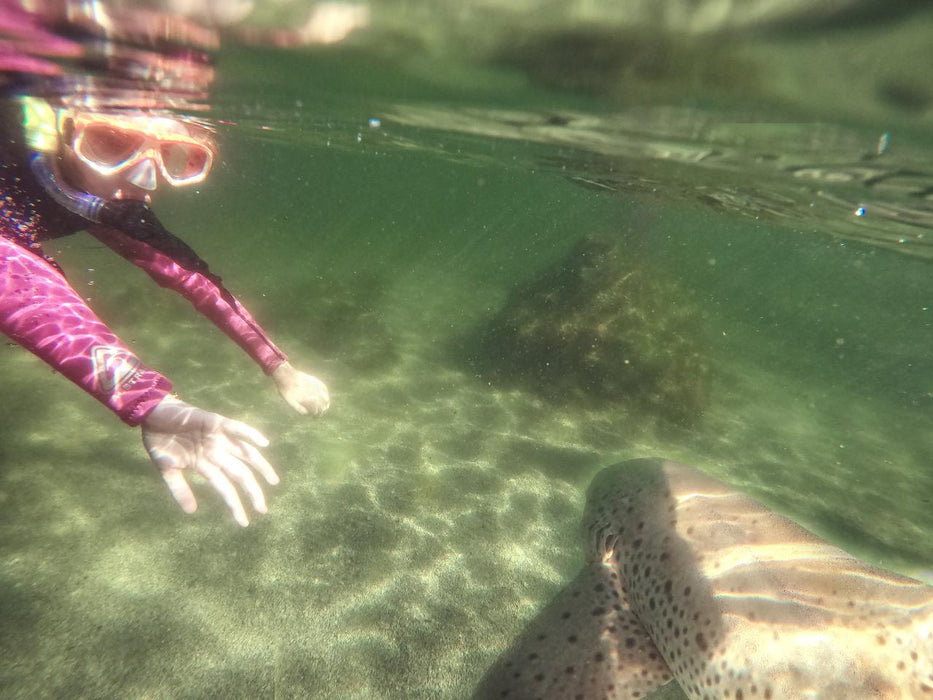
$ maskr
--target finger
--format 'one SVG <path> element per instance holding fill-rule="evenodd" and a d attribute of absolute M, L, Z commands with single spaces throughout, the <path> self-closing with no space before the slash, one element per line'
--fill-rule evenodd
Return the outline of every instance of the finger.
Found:
<path fill-rule="evenodd" d="M 287 403 L 297 412 L 301 415 L 308 415 L 308 409 L 298 401 L 290 397 L 286 397 Z"/>
<path fill-rule="evenodd" d="M 325 384 L 316 378 L 312 378 L 314 382 L 307 393 L 308 397 L 305 403 L 314 416 L 318 416 L 322 414 L 329 408 L 330 402 L 329 392 Z"/>
<path fill-rule="evenodd" d="M 146 447 L 152 461 L 158 470 L 163 473 L 173 471 L 180 471 L 183 467 L 176 456 L 168 451 L 158 447 L 150 447 L 147 445 Z"/>
<path fill-rule="evenodd" d="M 193 493 L 184 477 L 183 472 L 179 469 L 169 469 L 161 471 L 162 476 L 172 495 L 183 511 L 188 514 L 194 513 L 197 509 L 197 502 Z"/>
<path fill-rule="evenodd" d="M 246 463 L 261 474 L 267 483 L 274 485 L 279 483 L 280 479 L 272 466 L 259 451 L 258 449 L 251 444 L 243 441 L 239 446 L 243 454 L 243 458 Z"/>
<path fill-rule="evenodd" d="M 257 430 L 241 422 L 228 419 L 223 420 L 222 429 L 225 435 L 233 439 L 244 440 L 259 447 L 267 447 L 269 444 L 269 440 Z"/>
<path fill-rule="evenodd" d="M 241 461 L 236 457 L 230 454 L 218 454 L 214 460 L 230 479 L 247 493 L 253 506 L 256 511 L 263 514 L 267 512 L 267 507 L 263 492 L 252 471 Z"/>
<path fill-rule="evenodd" d="M 197 468 L 198 472 L 207 479 L 211 485 L 221 496 L 232 513 L 234 518 L 238 524 L 244 527 L 248 526 L 249 521 L 236 490 L 221 468 L 212 463 L 200 462 Z"/>

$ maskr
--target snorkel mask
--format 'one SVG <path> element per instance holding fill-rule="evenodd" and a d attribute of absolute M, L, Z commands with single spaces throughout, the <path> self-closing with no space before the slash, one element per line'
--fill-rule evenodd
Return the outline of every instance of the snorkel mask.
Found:
<path fill-rule="evenodd" d="M 205 126 L 194 121 L 142 112 L 136 113 L 106 113 L 60 110 L 57 119 L 57 129 L 61 139 L 62 157 L 73 178 L 88 191 L 103 197 L 146 199 L 163 182 L 175 187 L 197 184 L 206 178 L 213 164 L 214 148 L 210 130 Z"/>
<path fill-rule="evenodd" d="M 153 191 L 158 187 L 159 177 L 171 186 L 186 186 L 202 182 L 210 171 L 214 157 L 213 146 L 206 128 L 180 119 L 146 114 L 104 114 L 89 112 L 59 115 L 59 130 L 64 144 L 86 168 L 103 177 L 119 176 L 142 190 Z"/>
<path fill-rule="evenodd" d="M 54 108 L 42 98 L 22 97 L 23 121 L 27 145 L 33 153 L 32 166 L 55 199 L 71 210 L 87 218 L 90 211 L 96 212 L 108 201 L 128 199 L 149 203 L 152 193 L 163 182 L 176 187 L 196 184 L 205 180 L 214 161 L 214 144 L 210 127 L 194 119 L 143 110 L 99 112 L 70 106 Z"/>

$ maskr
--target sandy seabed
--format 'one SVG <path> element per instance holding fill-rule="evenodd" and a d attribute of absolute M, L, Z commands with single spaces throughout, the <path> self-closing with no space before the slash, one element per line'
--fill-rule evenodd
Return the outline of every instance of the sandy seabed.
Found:
<path fill-rule="evenodd" d="M 270 512 L 242 531 L 202 485 L 198 514 L 184 517 L 147 465 L 136 432 L 118 427 L 101 408 L 18 348 L 3 348 L 0 363 L 6 399 L 4 403 L 0 524 L 0 697 L 458 698 L 467 696 L 483 671 L 534 614 L 577 571 L 583 556 L 578 530 L 587 482 L 598 469 L 622 458 L 661 455 L 688 461 L 763 499 L 884 565 L 903 570 L 919 564 L 922 548 L 909 545 L 933 529 L 930 518 L 904 511 L 913 489 L 904 472 L 916 459 L 921 421 L 907 411 L 887 410 L 846 390 L 801 382 L 733 356 L 717 358 L 712 403 L 699 429 L 673 436 L 622 409 L 553 406 L 521 391 L 492 388 L 449 359 L 438 332 L 444 301 L 418 317 L 413 292 L 402 287 L 385 297 L 395 359 L 377 370 L 346 369 L 346 359 L 317 358 L 317 367 L 333 388 L 333 409 L 318 422 L 295 417 L 248 362 L 188 317 L 159 342 L 186 348 L 171 371 L 177 382 L 204 384 L 183 397 L 253 424 L 274 440 L 267 454 L 282 476 L 282 484 L 270 489 Z M 283 336 L 285 347 L 302 340 Z"/>

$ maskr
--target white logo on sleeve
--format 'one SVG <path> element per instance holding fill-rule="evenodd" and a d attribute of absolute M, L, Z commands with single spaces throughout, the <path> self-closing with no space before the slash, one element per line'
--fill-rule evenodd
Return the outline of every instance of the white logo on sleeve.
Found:
<path fill-rule="evenodd" d="M 108 394 L 129 388 L 137 378 L 140 372 L 141 364 L 140 360 L 124 349 L 112 346 L 98 345 L 93 347 L 91 351 L 95 384 L 97 389 Z"/>

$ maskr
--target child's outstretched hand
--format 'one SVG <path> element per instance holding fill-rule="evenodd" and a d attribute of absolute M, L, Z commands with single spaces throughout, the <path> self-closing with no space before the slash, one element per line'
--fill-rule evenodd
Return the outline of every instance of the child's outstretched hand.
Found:
<path fill-rule="evenodd" d="M 317 378 L 296 369 L 286 361 L 272 372 L 272 377 L 280 393 L 287 403 L 299 413 L 303 415 L 319 416 L 327 410 L 330 402 L 327 387 Z"/>
<path fill-rule="evenodd" d="M 153 462 L 160 471 L 173 496 L 185 513 L 193 513 L 197 508 L 197 502 L 184 475 L 184 469 L 191 469 L 204 477 L 222 497 L 240 526 L 247 526 L 249 521 L 239 496 L 236 485 L 248 495 L 256 512 L 267 513 L 265 498 L 252 470 L 258 471 L 269 484 L 277 484 L 279 479 L 273 468 L 256 448 L 268 446 L 268 441 L 260 432 L 245 424 L 198 408 L 167 395 L 141 423 L 143 443 Z"/>

